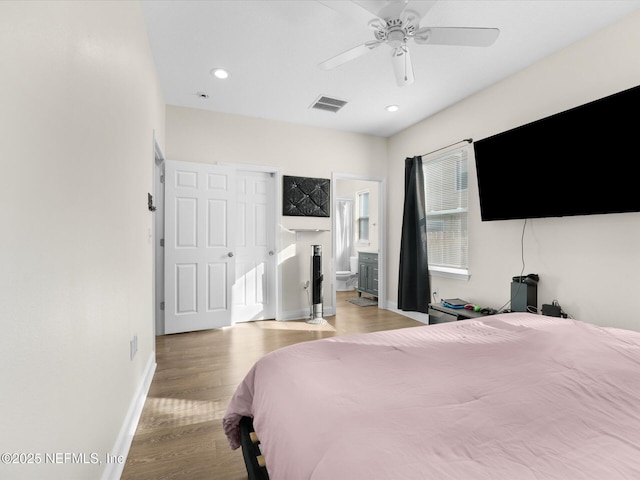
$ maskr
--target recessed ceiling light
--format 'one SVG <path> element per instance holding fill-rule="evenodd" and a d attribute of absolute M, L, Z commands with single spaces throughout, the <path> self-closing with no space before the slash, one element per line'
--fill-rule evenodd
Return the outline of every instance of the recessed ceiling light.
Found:
<path fill-rule="evenodd" d="M 389 112 L 395 112 L 399 110 L 399 106 L 397 105 L 389 105 L 384 108 Z"/>
<path fill-rule="evenodd" d="M 228 78 L 229 74 L 229 72 L 223 69 L 219 68 L 213 68 L 210 73 L 214 76 L 219 79 L 224 79 Z"/>

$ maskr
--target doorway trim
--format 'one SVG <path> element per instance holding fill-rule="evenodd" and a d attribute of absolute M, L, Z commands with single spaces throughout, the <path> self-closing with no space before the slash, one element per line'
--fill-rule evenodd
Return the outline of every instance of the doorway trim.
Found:
<path fill-rule="evenodd" d="M 153 212 L 152 223 L 152 236 L 153 246 L 152 250 L 153 260 L 153 275 L 154 283 L 153 287 L 154 337 L 165 333 L 164 326 L 164 312 L 163 308 L 164 296 L 164 250 L 161 242 L 164 238 L 164 176 L 165 158 L 159 145 L 154 130 L 154 140 L 153 189 L 154 204 L 157 209 Z"/>
<path fill-rule="evenodd" d="M 331 211 L 334 212 L 335 208 L 335 201 L 337 198 L 337 180 L 354 180 L 374 182 L 379 183 L 378 207 L 379 217 L 378 240 L 379 250 L 378 257 L 379 279 L 379 285 L 378 308 L 387 309 L 387 304 L 386 285 L 387 281 L 386 266 L 386 255 L 387 251 L 386 240 L 386 225 L 387 221 L 386 216 L 386 179 L 384 178 L 366 175 L 332 172 L 331 193 Z M 332 242 L 331 273 L 334 277 L 332 282 L 332 298 L 334 309 L 337 314 L 336 293 L 335 269 L 336 229 L 336 216 L 332 212 Z"/>

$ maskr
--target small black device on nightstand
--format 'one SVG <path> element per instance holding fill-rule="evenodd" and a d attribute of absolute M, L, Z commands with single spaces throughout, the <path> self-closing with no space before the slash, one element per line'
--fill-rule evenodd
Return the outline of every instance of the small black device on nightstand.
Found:
<path fill-rule="evenodd" d="M 564 312 L 557 300 L 553 300 L 552 304 L 542 304 L 542 314 L 545 315 L 555 317 L 567 318 L 570 316 Z"/>
<path fill-rule="evenodd" d="M 543 304 L 542 307 L 542 314 L 548 316 L 557 317 L 561 317 L 561 308 L 558 306 L 550 304 Z"/>

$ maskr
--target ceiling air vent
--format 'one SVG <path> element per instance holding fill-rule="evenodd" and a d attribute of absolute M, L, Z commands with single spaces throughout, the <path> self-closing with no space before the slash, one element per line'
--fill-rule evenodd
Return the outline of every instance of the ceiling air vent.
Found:
<path fill-rule="evenodd" d="M 347 101 L 337 99 L 320 95 L 322 96 L 318 97 L 311 106 L 311 108 L 316 109 L 333 112 L 334 113 L 338 112 L 339 110 L 347 104 Z"/>

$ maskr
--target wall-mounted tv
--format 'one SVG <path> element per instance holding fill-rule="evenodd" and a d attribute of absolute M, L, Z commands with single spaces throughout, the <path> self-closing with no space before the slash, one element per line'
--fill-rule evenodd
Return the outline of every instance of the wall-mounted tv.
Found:
<path fill-rule="evenodd" d="M 639 86 L 475 142 L 474 146 L 482 221 L 631 212 L 640 212 L 640 177 L 635 173 L 640 157 L 637 141 L 639 131 L 638 120 L 640 113 L 640 90 Z"/>

